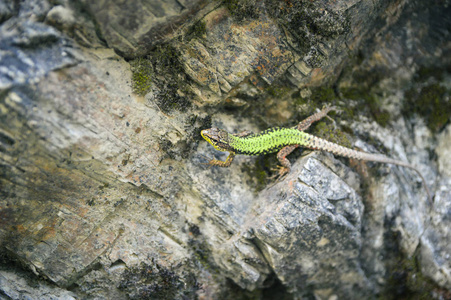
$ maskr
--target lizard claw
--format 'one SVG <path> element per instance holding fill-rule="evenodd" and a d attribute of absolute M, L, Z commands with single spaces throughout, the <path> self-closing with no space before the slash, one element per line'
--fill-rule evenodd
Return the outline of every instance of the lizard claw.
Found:
<path fill-rule="evenodd" d="M 211 161 L 212 161 L 214 160 L 209 157 L 205 155 L 201 154 L 200 155 L 201 157 L 208 161 L 209 162 L 204 163 L 206 162 L 200 163 L 203 165 L 209 165 L 208 169 L 209 168 L 213 167 L 212 166 Z"/>
<path fill-rule="evenodd" d="M 335 113 L 340 114 L 344 111 L 335 106 L 326 106 L 322 109 L 328 108 L 329 109 L 328 112 L 330 111 L 334 111 Z M 331 121 L 334 127 L 335 130 L 337 126 L 336 124 L 336 121 L 328 115 L 326 113 L 325 117 Z"/>
<path fill-rule="evenodd" d="M 268 178 L 271 180 L 274 180 L 279 181 L 287 174 L 289 173 L 290 169 L 286 167 L 278 165 L 276 168 L 272 168 L 271 171 L 277 172 L 275 174 Z"/>

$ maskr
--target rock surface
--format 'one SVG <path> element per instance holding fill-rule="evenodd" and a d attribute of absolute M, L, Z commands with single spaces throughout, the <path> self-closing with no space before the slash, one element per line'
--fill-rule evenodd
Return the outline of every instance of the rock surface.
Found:
<path fill-rule="evenodd" d="M 259 298 L 264 299 L 411 297 L 422 295 L 444 299 L 451 296 L 451 217 L 451 176 L 449 172 L 451 91 L 449 30 L 451 23 L 450 3 L 392 2 L 233 1 L 217 2 L 200 1 L 80 2 L 63 1 L 57 2 L 29 0 L 0 5 L 0 296 L 8 298 L 185 299 Z M 348 160 L 323 153 L 297 151 L 289 157 L 293 163 L 291 173 L 278 183 L 268 179 L 277 163 L 274 157 L 237 157 L 230 168 L 207 168 L 205 156 L 225 159 L 227 153 L 219 153 L 199 137 L 199 130 L 214 126 L 233 132 L 262 130 L 270 126 L 292 126 L 319 107 L 332 102 L 342 109 L 341 115 L 334 115 L 335 123 L 325 120 L 308 130 L 314 134 L 368 152 L 383 153 L 419 167 L 436 199 L 429 204 L 424 187 L 415 173 L 400 167 Z"/>

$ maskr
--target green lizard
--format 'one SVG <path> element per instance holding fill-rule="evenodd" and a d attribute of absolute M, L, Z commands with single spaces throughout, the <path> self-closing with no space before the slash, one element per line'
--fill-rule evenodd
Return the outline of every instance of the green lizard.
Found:
<path fill-rule="evenodd" d="M 212 166 L 229 167 L 233 160 L 236 154 L 252 155 L 256 155 L 273 153 L 278 151 L 277 157 L 282 166 L 279 171 L 279 176 L 283 176 L 290 171 L 291 165 L 286 156 L 298 147 L 302 147 L 315 150 L 323 150 L 341 156 L 359 160 L 370 161 L 393 164 L 409 168 L 415 171 L 421 179 L 428 195 L 428 198 L 432 201 L 430 193 L 425 180 L 419 170 L 412 165 L 398 160 L 392 159 L 383 155 L 367 153 L 350 149 L 317 137 L 304 132 L 314 122 L 326 117 L 328 112 L 334 110 L 338 110 L 334 107 L 327 107 L 319 112 L 305 119 L 296 126 L 292 128 L 271 128 L 256 134 L 245 132 L 238 134 L 231 134 L 223 130 L 216 128 L 205 129 L 201 131 L 201 135 L 206 140 L 217 150 L 229 152 L 228 158 L 224 161 L 213 159 L 207 163 Z"/>

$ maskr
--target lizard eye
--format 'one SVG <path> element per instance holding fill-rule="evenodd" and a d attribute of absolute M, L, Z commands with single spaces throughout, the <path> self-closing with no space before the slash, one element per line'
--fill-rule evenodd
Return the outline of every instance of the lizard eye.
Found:
<path fill-rule="evenodd" d="M 202 137 L 208 141 L 216 144 L 218 141 L 217 135 L 210 129 L 205 129 L 207 130 L 202 130 L 201 133 Z"/>

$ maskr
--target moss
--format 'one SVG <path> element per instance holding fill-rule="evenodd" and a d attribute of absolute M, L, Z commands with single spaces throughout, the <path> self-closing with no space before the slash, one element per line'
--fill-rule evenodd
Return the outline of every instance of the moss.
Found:
<path fill-rule="evenodd" d="M 409 295 L 413 297 L 412 292 L 409 287 L 409 278 L 412 278 L 414 273 L 417 273 L 417 267 L 415 262 L 413 258 L 409 260 L 407 259 L 400 259 L 391 271 L 387 283 L 386 287 L 389 292 L 388 294 L 398 295 L 402 294 L 405 296 Z"/>
<path fill-rule="evenodd" d="M 190 93 L 186 83 L 187 79 L 182 66 L 178 59 L 178 52 L 172 45 L 160 45 L 153 50 L 147 57 L 143 57 L 130 61 L 132 73 L 132 87 L 134 92 L 140 95 L 145 95 L 151 90 L 153 82 L 154 88 L 154 94 L 156 99 L 156 103 L 163 112 L 168 113 L 174 110 L 185 110 L 191 107 L 191 103 L 188 96 Z"/>
<path fill-rule="evenodd" d="M 206 29 L 206 24 L 204 21 L 200 20 L 201 21 L 196 22 L 190 29 L 186 36 L 188 40 L 195 38 L 203 38 L 206 34 L 207 30 Z"/>
<path fill-rule="evenodd" d="M 253 188 L 253 192 L 257 193 L 267 187 L 269 181 L 271 176 L 275 175 L 275 171 L 278 165 L 279 164 L 275 154 L 270 154 L 266 155 L 262 155 L 257 157 L 254 165 L 243 165 L 243 172 L 247 173 L 252 180 L 255 180 L 248 185 Z"/>
<path fill-rule="evenodd" d="M 170 113 L 173 110 L 183 111 L 191 107 L 191 103 L 188 98 L 187 94 L 189 94 L 186 83 L 187 79 L 185 75 L 184 70 L 178 58 L 179 53 L 172 45 L 164 45 L 156 48 L 149 56 L 152 60 L 155 71 L 158 76 L 157 83 L 159 90 L 155 93 L 157 101 L 157 104 L 162 111 L 166 113 Z"/>
<path fill-rule="evenodd" d="M 347 114 L 353 118 L 358 116 L 360 114 L 367 112 L 369 112 L 373 118 L 377 123 L 383 127 L 386 127 L 391 118 L 389 112 L 382 107 L 381 99 L 377 96 L 371 93 L 369 93 L 367 89 L 363 88 L 347 88 L 340 91 L 345 98 L 357 101 L 357 105 L 353 107 L 345 107 L 344 110 Z"/>
<path fill-rule="evenodd" d="M 390 122 L 390 115 L 388 111 L 382 108 L 382 104 L 379 97 L 377 97 L 372 94 L 369 95 L 363 99 L 364 101 L 364 105 L 368 105 L 373 116 L 376 122 L 383 127 L 387 127 L 389 120 Z"/>
<path fill-rule="evenodd" d="M 152 81 L 153 69 L 152 63 L 149 59 L 140 57 L 131 61 L 130 60 L 130 64 L 132 73 L 132 86 L 133 92 L 139 95 L 143 95 L 147 94 L 150 90 Z"/>
<path fill-rule="evenodd" d="M 443 70 L 435 67 L 426 67 L 422 66 L 417 72 L 414 77 L 415 82 L 423 82 L 427 81 L 431 77 L 439 81 L 443 80 Z"/>
<path fill-rule="evenodd" d="M 169 114 L 172 110 L 182 111 L 186 110 L 192 106 L 188 98 L 184 95 L 179 94 L 178 85 L 174 83 L 170 84 L 167 84 L 164 89 L 156 93 L 157 99 L 157 104 L 162 111 Z"/>
<path fill-rule="evenodd" d="M 310 98 L 315 104 L 319 104 L 323 105 L 331 102 L 337 98 L 337 96 L 335 93 L 334 89 L 331 87 L 323 86 L 325 87 L 320 87 L 312 89 L 312 94 Z"/>
<path fill-rule="evenodd" d="M 172 270 L 161 266 L 155 263 L 149 264 L 143 263 L 137 268 L 128 269 L 122 273 L 122 279 L 119 284 L 118 288 L 125 291 L 131 300 L 132 299 L 197 299 L 196 291 L 200 289 L 200 285 L 193 276 L 187 276 L 183 279 Z"/>
<path fill-rule="evenodd" d="M 384 287 L 385 289 L 380 295 L 379 299 L 434 299 L 433 295 L 435 295 L 437 299 L 445 299 L 449 292 L 439 287 L 431 280 L 421 273 L 421 265 L 419 259 L 419 254 L 418 250 L 412 257 L 404 257 L 400 251 L 398 241 L 398 233 L 391 231 L 386 233 L 387 249 L 390 253 L 389 258 L 386 263 L 387 273 L 386 283 Z"/>
<path fill-rule="evenodd" d="M 243 21 L 247 19 L 254 19 L 258 18 L 259 13 L 258 10 L 257 1 L 253 0 L 225 0 L 224 3 L 225 7 L 229 10 L 232 16 L 238 21 Z"/>
<path fill-rule="evenodd" d="M 317 123 L 312 132 L 312 134 L 321 138 L 348 148 L 352 148 L 352 144 L 348 137 L 348 135 L 344 132 L 340 130 L 335 128 L 335 125 L 330 122 L 322 121 L 321 121 Z"/>
<path fill-rule="evenodd" d="M 300 96 L 294 98 L 294 102 L 296 106 L 300 107 L 299 111 L 302 111 L 302 115 L 298 115 L 297 122 L 298 122 L 317 112 L 317 109 L 321 109 L 327 105 L 331 105 L 337 97 L 335 91 L 332 87 L 324 86 L 323 87 L 311 88 L 311 95 L 304 98 Z M 332 111 L 327 115 L 333 117 L 336 113 Z M 292 124 L 293 126 L 296 124 Z"/>
<path fill-rule="evenodd" d="M 267 92 L 269 96 L 276 98 L 281 98 L 287 95 L 287 93 L 291 92 L 293 89 L 290 87 L 273 84 L 274 85 L 270 85 L 266 88 L 266 92 Z"/>
<path fill-rule="evenodd" d="M 312 46 L 326 39 L 334 38 L 339 35 L 341 35 L 348 31 L 350 22 L 346 16 L 332 11 L 325 11 L 323 7 L 318 1 L 268 1 L 265 3 L 270 15 L 289 31 L 298 50 L 303 53 L 308 52 L 312 49 Z M 317 53 L 314 55 L 319 59 L 322 54 Z M 314 57 L 313 61 L 319 62 Z"/>
<path fill-rule="evenodd" d="M 441 130 L 449 120 L 451 108 L 451 102 L 449 98 L 450 91 L 437 83 L 433 83 L 420 88 L 419 90 L 415 87 L 413 87 L 405 93 L 406 104 L 403 110 L 407 115 L 418 114 L 424 118 L 429 129 L 434 132 L 437 132 Z"/>
<path fill-rule="evenodd" d="M 202 236 L 198 236 L 200 235 L 200 230 L 199 232 L 196 236 L 195 234 L 195 239 L 189 239 L 188 244 L 193 252 L 193 255 L 197 262 L 201 264 L 203 268 L 204 268 L 209 271 L 215 273 L 219 271 L 216 267 L 213 262 L 210 261 L 212 256 L 211 251 L 208 246 L 206 242 L 202 240 Z"/>

